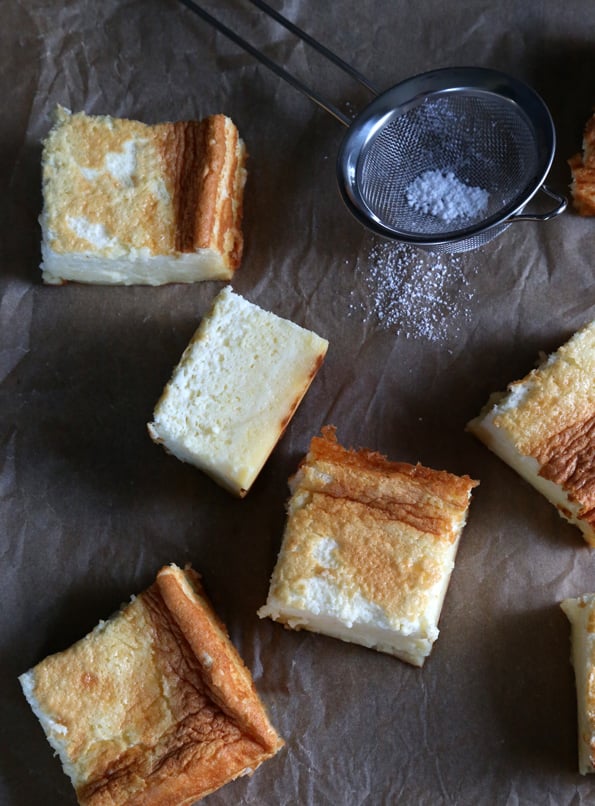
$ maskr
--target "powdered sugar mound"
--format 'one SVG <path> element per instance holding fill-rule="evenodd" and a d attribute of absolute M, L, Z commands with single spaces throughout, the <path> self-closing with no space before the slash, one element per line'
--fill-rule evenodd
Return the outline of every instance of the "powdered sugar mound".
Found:
<path fill-rule="evenodd" d="M 487 208 L 489 193 L 480 187 L 470 186 L 460 181 L 452 171 L 444 172 L 437 170 L 427 170 L 414 179 L 405 190 L 409 206 L 419 212 L 432 215 L 446 222 L 452 221 L 458 218 L 475 218 L 483 213 Z"/>
<path fill-rule="evenodd" d="M 372 318 L 377 326 L 406 338 L 421 338 L 435 342 L 443 342 L 460 332 L 461 325 L 470 319 L 469 304 L 473 296 L 461 256 L 457 254 L 440 254 L 425 252 L 405 244 L 374 241 L 369 249 L 366 262 L 360 262 L 367 299 L 363 306 L 367 313 L 367 318 Z"/>

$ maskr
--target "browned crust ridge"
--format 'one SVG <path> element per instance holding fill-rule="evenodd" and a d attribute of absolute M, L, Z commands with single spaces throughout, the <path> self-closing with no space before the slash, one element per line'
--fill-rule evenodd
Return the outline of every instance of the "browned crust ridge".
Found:
<path fill-rule="evenodd" d="M 346 449 L 337 442 L 335 426 L 324 426 L 320 436 L 311 440 L 309 452 L 302 462 L 295 478 L 300 478 L 300 487 L 342 499 L 350 499 L 384 512 L 388 518 L 400 521 L 418 530 L 443 539 L 457 540 L 457 533 L 453 529 L 453 517 L 467 510 L 471 490 L 480 483 L 467 476 L 460 476 L 441 470 L 435 470 L 422 465 L 391 461 L 381 454 L 365 449 Z M 324 481 L 320 480 L 319 472 L 324 475 Z M 324 473 L 331 468 L 332 472 Z"/>
<path fill-rule="evenodd" d="M 580 506 L 578 517 L 595 529 L 595 413 L 586 419 L 572 424 L 548 438 L 535 450 L 535 457 L 541 466 L 539 472 L 542 477 L 560 486 L 567 494 L 569 499 Z M 570 517 L 572 513 L 563 513 Z"/>
<path fill-rule="evenodd" d="M 228 267 L 235 270 L 240 266 L 243 249 L 243 237 L 242 230 L 244 173 L 246 154 L 237 129 L 229 119 L 220 114 L 197 121 L 182 121 L 164 125 L 164 135 L 161 150 L 166 172 L 170 175 L 174 191 L 175 249 L 182 253 L 211 248 L 227 256 Z M 227 156 L 232 160 L 225 188 L 221 187 L 221 178 Z M 231 239 L 231 247 L 227 248 L 227 241 Z"/>
<path fill-rule="evenodd" d="M 568 160 L 572 176 L 571 189 L 574 209 L 582 216 L 595 216 L 595 114 L 593 114 L 586 123 L 583 135 L 582 151 L 575 154 Z"/>

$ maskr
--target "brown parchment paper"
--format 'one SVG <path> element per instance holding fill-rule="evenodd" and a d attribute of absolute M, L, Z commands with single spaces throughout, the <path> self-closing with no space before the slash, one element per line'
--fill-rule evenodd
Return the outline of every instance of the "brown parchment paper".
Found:
<path fill-rule="evenodd" d="M 595 590 L 594 553 L 549 504 L 463 429 L 490 395 L 533 367 L 540 351 L 551 352 L 592 316 L 595 222 L 567 212 L 548 223 L 516 224 L 479 251 L 439 258 L 398 248 L 369 234 L 342 206 L 335 180 L 335 161 L 343 126 L 172 0 L 3 0 L 0 33 L 1 274 L 0 279 L 0 802 L 7 806 L 75 804 L 73 792 L 20 691 L 16 676 L 53 651 L 64 649 L 147 585 L 164 562 L 193 562 L 288 746 L 273 761 L 209 797 L 208 804 L 375 806 L 379 804 L 584 804 L 595 801 L 595 779 L 577 775 L 575 681 L 569 661 L 569 628 L 557 604 L 562 598 Z M 245 204 L 246 257 L 232 287 L 252 301 L 318 332 L 331 342 L 325 364 L 248 497 L 240 501 L 151 443 L 144 428 L 165 382 L 221 283 L 155 288 L 43 287 L 39 273 L 40 147 L 56 105 L 153 122 L 225 113 L 235 120 L 251 152 Z M 341 442 L 480 479 L 440 621 L 441 635 L 422 671 L 372 651 L 309 633 L 292 633 L 255 615 L 264 600 L 283 529 L 287 482 L 313 435 L 326 423 L 336 424 Z M 381 89 L 432 67 L 466 64 L 501 68 L 532 84 L 550 105 L 559 144 L 549 183 L 564 193 L 570 180 L 566 160 L 579 146 L 583 125 L 595 103 L 595 7 L 591 0 L 527 3 L 513 1 L 274 0 L 274 6 L 350 61 Z M 370 98 L 367 92 L 241 0 L 205 5 L 345 110 L 356 111 Z"/>

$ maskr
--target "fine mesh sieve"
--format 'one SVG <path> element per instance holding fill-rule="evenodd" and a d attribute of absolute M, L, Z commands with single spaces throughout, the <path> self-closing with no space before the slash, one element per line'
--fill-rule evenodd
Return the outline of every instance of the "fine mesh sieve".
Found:
<path fill-rule="evenodd" d="M 567 201 L 544 184 L 555 153 L 555 131 L 550 113 L 542 99 L 527 85 L 499 71 L 472 67 L 447 68 L 417 75 L 381 93 L 357 71 L 261 0 L 248 0 L 344 70 L 376 96 L 353 120 L 205 11 L 192 0 L 180 1 L 343 124 L 348 130 L 341 144 L 337 161 L 337 179 L 344 202 L 356 218 L 378 234 L 434 251 L 462 252 L 483 245 L 517 221 L 545 221 L 563 212 Z M 428 173 L 435 177 L 449 177 L 465 194 L 479 188 L 486 203 L 445 215 L 436 206 L 413 203 L 408 195 L 413 183 Z M 555 207 L 544 213 L 525 212 L 524 208 L 539 191 L 555 201 Z"/>
<path fill-rule="evenodd" d="M 461 251 L 480 246 L 502 232 L 510 223 L 520 220 L 546 220 L 565 210 L 566 201 L 542 184 L 552 164 L 555 147 L 555 130 L 548 110 L 541 98 L 528 86 L 503 73 L 482 68 L 461 67 L 438 70 L 411 78 L 380 95 L 355 119 L 342 143 L 338 160 L 339 184 L 345 201 L 356 217 L 381 234 L 437 251 Z M 447 220 L 437 215 L 417 209 L 408 203 L 407 190 L 415 179 L 427 171 L 451 173 L 467 187 L 478 187 L 487 192 L 487 205 L 475 215 Z M 545 213 L 524 213 L 523 209 L 539 190 L 556 200 L 556 208 Z"/>

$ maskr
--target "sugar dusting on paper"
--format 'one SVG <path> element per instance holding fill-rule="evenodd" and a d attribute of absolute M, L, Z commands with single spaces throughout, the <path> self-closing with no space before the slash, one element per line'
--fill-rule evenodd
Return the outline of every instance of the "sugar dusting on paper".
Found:
<path fill-rule="evenodd" d="M 360 304 L 352 303 L 352 314 L 363 313 L 364 319 L 375 322 L 378 327 L 406 338 L 423 339 L 434 342 L 444 341 L 459 333 L 466 322 L 470 321 L 470 304 L 473 297 L 473 288 L 469 281 L 470 273 L 461 254 L 441 254 L 422 251 L 409 245 L 382 241 L 373 241 L 364 258 L 358 259 L 358 271 L 361 275 L 363 291 L 368 298 Z"/>

